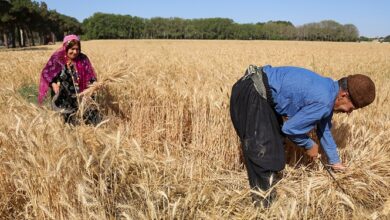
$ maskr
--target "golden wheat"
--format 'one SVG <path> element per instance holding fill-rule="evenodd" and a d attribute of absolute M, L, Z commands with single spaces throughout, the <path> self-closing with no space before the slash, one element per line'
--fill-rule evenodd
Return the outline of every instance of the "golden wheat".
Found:
<path fill-rule="evenodd" d="M 0 121 L 0 219 L 7 219 L 377 219 L 389 218 L 390 184 L 390 116 L 389 112 L 390 44 L 262 41 L 198 41 L 118 40 L 82 42 L 84 51 L 92 61 L 100 83 L 83 94 L 87 97 L 97 91 L 97 101 L 101 110 L 105 114 L 104 121 L 96 127 L 82 125 L 74 127 L 63 123 L 61 117 L 46 106 L 40 107 L 29 101 L 19 93 L 26 86 L 38 84 L 39 74 L 50 55 L 59 46 L 37 47 L 32 50 L 0 50 Z M 275 186 L 279 197 L 268 210 L 258 209 L 252 206 L 246 173 L 241 161 L 238 141 L 230 120 L 229 109 L 230 88 L 249 64 L 295 65 L 308 68 L 335 79 L 347 74 L 360 73 L 368 74 L 376 83 L 378 96 L 373 105 L 349 115 L 335 115 L 333 132 L 343 161 L 348 165 L 348 171 L 335 174 L 338 182 L 346 189 L 346 194 L 341 191 L 319 163 L 309 164 L 303 155 L 296 147 L 286 146 L 288 160 L 282 181 Z"/>

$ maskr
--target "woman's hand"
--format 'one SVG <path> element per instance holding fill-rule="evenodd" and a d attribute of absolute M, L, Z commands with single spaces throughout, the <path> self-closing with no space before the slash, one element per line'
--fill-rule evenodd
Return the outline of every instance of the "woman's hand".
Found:
<path fill-rule="evenodd" d="M 58 94 L 59 92 L 60 85 L 56 83 L 52 83 L 52 88 L 55 94 Z"/>

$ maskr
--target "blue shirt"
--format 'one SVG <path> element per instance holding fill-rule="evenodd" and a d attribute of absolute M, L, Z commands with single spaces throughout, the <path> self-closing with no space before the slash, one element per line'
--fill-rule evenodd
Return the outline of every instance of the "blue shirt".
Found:
<path fill-rule="evenodd" d="M 329 160 L 329 163 L 334 164 L 340 162 L 336 144 L 331 133 L 333 110 L 334 103 L 339 90 L 338 82 L 329 78 L 323 77 L 314 72 L 303 68 L 286 66 L 284 67 L 273 67 L 268 65 L 263 67 L 263 71 L 266 73 L 272 93 L 273 100 L 276 104 L 275 109 L 278 114 L 289 117 L 282 127 L 282 132 L 287 135 L 290 139 L 299 146 L 309 149 L 313 146 L 314 141 L 306 134 L 317 125 L 317 134 L 321 145 Z"/>

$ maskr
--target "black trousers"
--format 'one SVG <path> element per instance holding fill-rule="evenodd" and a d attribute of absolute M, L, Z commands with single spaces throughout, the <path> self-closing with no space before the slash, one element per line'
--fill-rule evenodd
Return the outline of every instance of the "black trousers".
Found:
<path fill-rule="evenodd" d="M 259 95 L 254 86 L 252 79 L 247 77 L 246 79 L 241 79 L 235 83 L 232 89 L 230 104 L 230 108 L 231 118 L 236 132 L 240 139 L 245 163 L 247 169 L 250 186 L 252 189 L 259 188 L 263 190 L 268 190 L 272 185 L 272 179 L 275 173 L 284 169 L 285 163 L 285 155 L 283 141 L 283 136 L 281 132 L 280 121 L 273 108 L 266 99 Z M 269 92 L 269 87 L 266 78 L 264 84 Z"/>

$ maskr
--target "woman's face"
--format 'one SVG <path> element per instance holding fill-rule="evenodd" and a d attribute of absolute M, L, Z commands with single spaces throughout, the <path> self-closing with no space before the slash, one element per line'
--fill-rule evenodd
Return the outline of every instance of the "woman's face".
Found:
<path fill-rule="evenodd" d="M 67 54 L 66 54 L 69 59 L 74 60 L 79 54 L 80 53 L 79 46 L 80 45 L 76 44 L 74 45 L 70 48 L 67 50 Z"/>

